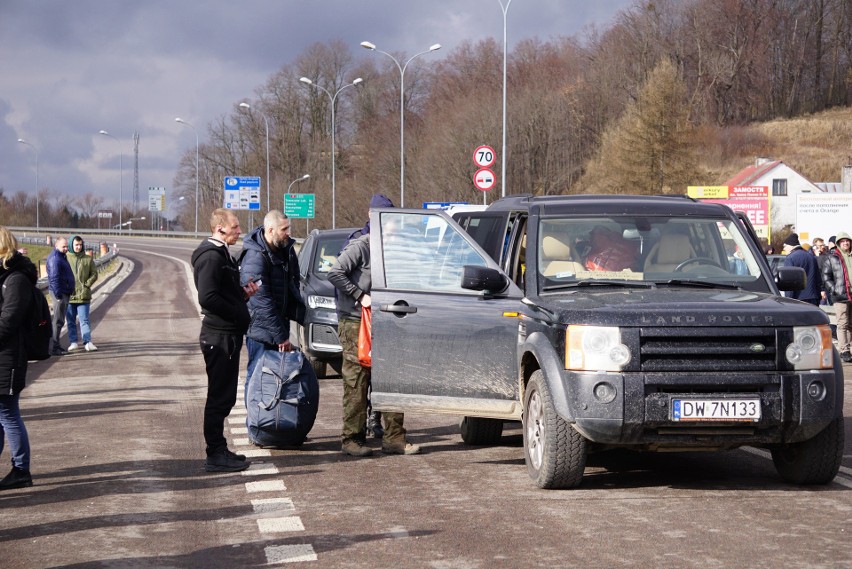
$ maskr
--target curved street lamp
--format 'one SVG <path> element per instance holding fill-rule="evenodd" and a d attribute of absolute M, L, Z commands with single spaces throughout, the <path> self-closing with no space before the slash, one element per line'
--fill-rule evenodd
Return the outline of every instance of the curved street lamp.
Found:
<path fill-rule="evenodd" d="M 404 72 L 410 62 L 418 56 L 437 50 L 441 48 L 441 44 L 433 44 L 429 49 L 416 54 L 410 58 L 402 65 L 395 57 L 388 53 L 379 49 L 372 43 L 364 40 L 360 45 L 366 49 L 379 52 L 387 56 L 395 63 L 399 70 L 401 75 L 400 84 L 400 203 L 399 207 L 404 207 Z"/>
<path fill-rule="evenodd" d="M 328 90 L 316 84 L 310 79 L 306 77 L 301 77 L 300 81 L 323 92 L 329 97 L 331 108 L 331 154 L 332 164 L 331 168 L 332 174 L 332 229 L 336 229 L 336 171 L 335 138 L 335 101 L 340 92 L 349 87 L 356 86 L 364 81 L 359 77 L 350 83 L 343 86 L 332 95 Z"/>
<path fill-rule="evenodd" d="M 265 124 L 266 146 L 266 175 L 267 197 L 267 211 L 270 211 L 270 191 L 271 183 L 270 172 L 269 149 L 269 124 L 265 115 L 261 113 Z M 239 104 L 239 107 L 250 111 L 252 107 L 250 104 L 244 102 Z"/>
<path fill-rule="evenodd" d="M 295 184 L 299 182 L 304 181 L 310 178 L 310 174 L 306 174 L 292 181 L 288 186 L 287 194 L 288 193 L 289 195 L 291 187 Z"/>
<path fill-rule="evenodd" d="M 120 141 L 106 130 L 100 130 L 99 134 L 109 137 L 116 141 L 119 145 L 120 153 L 120 174 L 119 197 L 119 231 L 121 230 L 122 224 L 123 195 L 123 154 Z"/>
<path fill-rule="evenodd" d="M 199 140 L 197 131 L 194 126 L 179 117 L 176 117 L 175 121 L 189 127 L 194 131 L 196 140 L 196 156 L 195 167 L 196 171 L 195 180 L 196 184 L 195 195 L 195 233 L 198 233 L 198 222 L 199 200 Z"/>
<path fill-rule="evenodd" d="M 16 142 L 32 147 L 36 155 L 36 187 L 35 185 L 36 193 L 36 226 L 38 231 L 40 227 L 39 210 L 39 156 L 38 149 L 32 144 L 26 141 L 22 138 L 18 138 Z"/>

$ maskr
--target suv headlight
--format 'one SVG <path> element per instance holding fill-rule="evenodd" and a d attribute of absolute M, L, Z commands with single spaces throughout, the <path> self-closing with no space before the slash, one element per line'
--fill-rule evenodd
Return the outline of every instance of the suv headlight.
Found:
<path fill-rule="evenodd" d="M 832 335 L 830 327 L 825 325 L 811 326 L 793 327 L 793 341 L 786 347 L 785 356 L 788 362 L 793 365 L 795 370 L 828 369 L 833 367 L 833 354 Z"/>
<path fill-rule="evenodd" d="M 621 342 L 620 329 L 616 327 L 606 327 L 569 325 L 566 334 L 566 369 L 577 371 L 620 371 L 630 361 L 631 357 L 629 348 Z"/>
<path fill-rule="evenodd" d="M 314 309 L 319 308 L 331 310 L 336 310 L 336 302 L 334 297 L 330 297 L 314 295 L 308 295 L 307 299 L 307 303 L 310 308 Z"/>

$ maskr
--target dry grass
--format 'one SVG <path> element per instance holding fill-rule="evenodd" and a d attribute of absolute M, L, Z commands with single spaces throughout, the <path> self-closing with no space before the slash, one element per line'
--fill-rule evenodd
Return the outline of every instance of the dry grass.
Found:
<path fill-rule="evenodd" d="M 842 166 L 852 164 L 852 107 L 846 107 L 791 119 L 782 119 L 746 126 L 736 126 L 724 128 L 702 127 L 701 138 L 707 141 L 700 166 L 706 179 L 715 183 L 721 183 L 742 169 L 754 163 L 755 158 L 760 156 L 782 161 L 813 182 L 840 182 Z"/>

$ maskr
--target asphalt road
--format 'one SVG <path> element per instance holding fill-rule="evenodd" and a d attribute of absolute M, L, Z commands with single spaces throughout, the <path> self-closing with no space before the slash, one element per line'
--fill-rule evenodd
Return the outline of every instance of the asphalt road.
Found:
<path fill-rule="evenodd" d="M 405 418 L 411 439 L 424 447 L 424 455 L 355 459 L 339 454 L 341 385 L 337 378 L 321 380 L 321 411 L 308 443 L 299 451 L 266 451 L 248 446 L 239 409 L 228 423 L 233 447 L 252 455 L 253 467 L 242 474 L 205 474 L 201 428 L 206 379 L 197 340 L 200 323 L 186 264 L 196 243 L 147 239 L 118 241 L 125 262 L 121 272 L 102 285 L 92 314 L 97 352 L 75 354 L 34 364 L 21 403 L 32 444 L 34 487 L 0 493 L 0 568 L 63 567 L 252 567 L 256 566 L 480 568 L 503 567 L 852 567 L 852 420 L 847 419 L 847 447 L 840 477 L 826 487 L 802 488 L 781 483 L 766 452 L 748 449 L 718 454 L 612 454 L 591 457 L 582 487 L 567 491 L 541 491 L 532 486 L 524 466 L 520 428 L 508 424 L 501 447 L 472 448 L 463 446 L 453 417 L 410 415 Z M 846 418 L 852 409 L 852 389 L 846 389 Z"/>

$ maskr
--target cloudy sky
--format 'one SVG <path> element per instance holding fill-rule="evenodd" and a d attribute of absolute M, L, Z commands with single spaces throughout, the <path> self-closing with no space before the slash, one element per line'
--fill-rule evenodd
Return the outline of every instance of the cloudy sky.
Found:
<path fill-rule="evenodd" d="M 76 197 L 91 191 L 117 206 L 121 160 L 124 201 L 130 202 L 133 186 L 133 132 L 140 134 L 139 165 L 140 207 L 146 207 L 148 186 L 165 186 L 169 194 L 180 155 L 196 143 L 192 130 L 175 122 L 178 116 L 195 126 L 203 143 L 207 124 L 230 112 L 236 102 L 253 98 L 255 91 L 275 72 L 315 43 L 340 40 L 350 44 L 356 57 L 379 57 L 357 47 L 366 39 L 385 51 L 410 56 L 440 42 L 442 50 L 423 57 L 443 58 L 462 42 L 492 37 L 502 43 L 503 13 L 500 0 L 130 0 L 0 0 L 0 187 L 9 192 L 35 190 L 37 151 L 39 187 Z M 509 49 L 521 39 L 537 37 L 544 40 L 577 34 L 590 25 L 606 28 L 633 0 L 512 0 L 507 13 Z M 103 128 L 116 138 L 98 135 Z M 21 137 L 34 147 L 16 142 Z"/>

